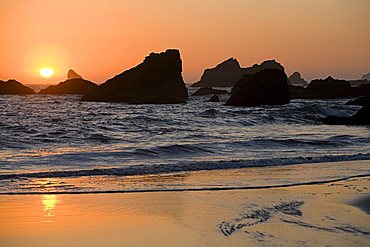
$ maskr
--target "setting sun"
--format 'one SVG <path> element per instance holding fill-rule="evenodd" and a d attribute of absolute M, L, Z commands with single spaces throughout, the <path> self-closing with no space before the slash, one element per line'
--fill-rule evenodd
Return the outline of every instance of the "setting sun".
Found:
<path fill-rule="evenodd" d="M 53 69 L 49 68 L 42 68 L 40 71 L 40 75 L 45 78 L 50 78 L 54 73 Z"/>

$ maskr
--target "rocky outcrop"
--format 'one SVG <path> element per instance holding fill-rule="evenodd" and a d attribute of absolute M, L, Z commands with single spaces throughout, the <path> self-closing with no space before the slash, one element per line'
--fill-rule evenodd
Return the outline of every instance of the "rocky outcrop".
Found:
<path fill-rule="evenodd" d="M 83 96 L 82 100 L 89 101 L 120 102 L 143 104 L 161 104 L 184 103 L 188 97 L 188 92 L 182 77 L 182 62 L 178 50 L 166 50 L 165 52 L 159 53 L 152 53 L 144 59 L 142 63 L 108 80 L 99 86 L 97 92 L 91 94 L 87 94 Z"/>
<path fill-rule="evenodd" d="M 92 82 L 82 79 L 75 78 L 77 79 L 71 79 L 61 82 L 57 85 L 53 85 L 41 90 L 38 94 L 82 94 L 91 93 L 97 90 L 98 86 Z"/>
<path fill-rule="evenodd" d="M 317 98 L 326 99 L 335 98 L 348 97 L 349 92 L 351 91 L 351 87 L 350 83 L 344 80 L 341 80 L 335 79 L 330 76 L 325 79 L 318 79 L 311 81 L 311 82 L 308 86 L 306 92 L 307 95 L 313 98 Z"/>
<path fill-rule="evenodd" d="M 230 93 L 226 90 L 218 89 L 214 89 L 211 87 L 204 87 L 197 90 L 197 91 L 192 94 L 192 96 L 201 96 L 205 95 L 220 94 L 228 94 Z"/>
<path fill-rule="evenodd" d="M 305 88 L 301 87 L 290 87 L 291 97 L 293 99 L 326 99 L 343 98 L 350 97 L 353 95 L 351 86 L 349 82 L 344 80 L 338 80 L 333 78 L 329 76 L 325 79 L 320 79 L 312 80 L 309 85 Z"/>
<path fill-rule="evenodd" d="M 289 103 L 290 101 L 287 76 L 283 70 L 275 69 L 265 69 L 253 74 L 255 75 L 249 74 L 245 75 L 242 79 L 238 81 L 232 89 L 231 96 L 226 103 L 226 105 L 241 106 L 249 106 L 272 105 L 280 105 Z"/>
<path fill-rule="evenodd" d="M 230 58 L 225 61 L 219 64 L 215 68 L 206 69 L 201 77 L 200 81 L 199 81 L 192 85 L 194 87 L 232 87 L 236 82 L 242 78 L 245 73 L 243 69 L 240 66 L 238 61 L 234 58 Z"/>
<path fill-rule="evenodd" d="M 80 75 L 75 72 L 74 70 L 70 69 L 67 74 L 67 80 L 76 79 L 83 79 Z"/>
<path fill-rule="evenodd" d="M 349 117 L 347 117 L 329 116 L 323 119 L 322 120 L 324 124 L 333 125 L 370 125 L 370 104 L 366 104 L 368 105 L 363 106 L 358 112 L 353 115 Z"/>
<path fill-rule="evenodd" d="M 0 95 L 5 94 L 19 94 L 23 95 L 30 94 L 35 94 L 35 91 L 25 86 L 21 83 L 15 80 L 10 80 L 6 81 L 0 81 Z"/>
<path fill-rule="evenodd" d="M 219 96 L 218 95 L 214 95 L 207 101 L 210 102 L 219 102 Z"/>
<path fill-rule="evenodd" d="M 201 77 L 200 81 L 197 82 L 192 85 L 194 87 L 233 87 L 237 81 L 243 78 L 244 75 L 249 74 L 254 74 L 264 69 L 277 69 L 284 70 L 283 66 L 274 60 L 269 60 L 265 61 L 260 64 L 256 64 L 250 67 L 246 68 L 241 68 L 238 61 L 234 58 L 230 58 L 215 67 L 210 69 L 206 69 Z"/>
<path fill-rule="evenodd" d="M 364 106 L 369 104 L 370 106 L 370 95 L 368 96 L 363 96 L 350 101 L 346 102 L 346 105 L 355 105 Z"/>
<path fill-rule="evenodd" d="M 300 73 L 298 72 L 294 72 L 290 77 L 289 75 L 288 81 L 289 85 L 299 86 L 306 87 L 308 85 L 307 81 L 306 81 L 302 78 Z"/>
<path fill-rule="evenodd" d="M 53 85 L 41 90 L 38 94 L 81 94 L 92 93 L 96 91 L 98 87 L 97 85 L 90 81 L 85 80 L 79 75 L 74 71 L 70 69 L 67 74 L 67 80 L 59 83 L 58 85 Z"/>

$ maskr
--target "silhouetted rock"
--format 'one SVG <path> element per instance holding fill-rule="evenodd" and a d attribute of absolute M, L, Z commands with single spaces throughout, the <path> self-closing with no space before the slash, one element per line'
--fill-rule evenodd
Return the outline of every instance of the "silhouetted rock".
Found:
<path fill-rule="evenodd" d="M 205 95 L 220 94 L 228 94 L 230 93 L 226 90 L 218 89 L 214 89 L 210 87 L 204 87 L 197 90 L 197 91 L 192 94 L 192 96 L 201 96 Z"/>
<path fill-rule="evenodd" d="M 364 106 L 358 111 L 358 112 L 353 115 L 349 117 L 347 117 L 329 116 L 323 119 L 322 120 L 324 124 L 333 125 L 370 125 L 370 105 L 368 104 Z"/>
<path fill-rule="evenodd" d="M 352 96 L 352 89 L 350 84 L 348 81 L 335 79 L 330 76 L 325 79 L 320 79 L 312 80 L 308 86 L 303 91 L 303 95 L 298 95 L 292 94 L 292 98 L 318 99 L 325 99 L 344 98 Z"/>
<path fill-rule="evenodd" d="M 355 105 L 364 106 L 370 104 L 370 95 L 368 96 L 363 96 L 350 101 L 346 102 L 346 105 Z"/>
<path fill-rule="evenodd" d="M 306 81 L 302 78 L 300 73 L 298 72 L 294 72 L 288 79 L 289 85 L 300 86 L 306 87 L 308 85 L 307 81 Z"/>
<path fill-rule="evenodd" d="M 91 101 L 118 102 L 122 102 L 142 104 L 162 104 L 185 103 L 188 96 L 188 92 L 182 77 L 182 62 L 178 50 L 166 50 L 165 52 L 159 53 L 152 53 L 145 58 L 143 62 L 135 67 L 125 71 L 100 85 L 97 92 L 92 94 L 87 94 L 83 96 L 82 100 Z"/>
<path fill-rule="evenodd" d="M 286 104 L 290 102 L 290 98 L 289 93 L 287 76 L 283 70 L 275 69 L 265 69 L 260 71 L 253 75 L 249 74 L 245 75 L 242 79 L 238 81 L 232 89 L 231 96 L 226 103 L 226 105 L 243 106 L 277 105 Z"/>
<path fill-rule="evenodd" d="M 218 95 L 213 95 L 209 100 L 209 102 L 219 102 L 219 98 Z"/>
<path fill-rule="evenodd" d="M 97 90 L 98 86 L 92 82 L 83 79 L 75 78 L 76 79 L 71 79 L 61 82 L 57 85 L 53 85 L 41 90 L 38 94 L 82 94 L 91 93 Z"/>
<path fill-rule="evenodd" d="M 370 81 L 370 72 L 366 74 L 364 74 L 361 78 L 361 79 Z"/>
<path fill-rule="evenodd" d="M 199 81 L 192 85 L 194 87 L 232 87 L 236 82 L 242 78 L 245 73 L 243 69 L 240 66 L 237 60 L 233 58 L 229 58 L 229 59 L 219 64 L 215 67 L 210 69 L 206 69 L 201 77 L 200 81 Z"/>
<path fill-rule="evenodd" d="M 364 96 L 370 94 L 370 83 L 361 84 L 358 86 L 351 86 L 353 81 L 340 80 L 332 78 L 331 75 L 325 79 L 320 79 L 312 80 L 310 84 L 306 88 L 299 86 L 289 85 L 290 95 L 291 99 L 325 99 L 346 98 Z"/>
<path fill-rule="evenodd" d="M 304 98 L 305 88 L 302 86 L 288 85 L 290 97 L 290 99 L 300 99 Z"/>
<path fill-rule="evenodd" d="M 34 90 L 25 86 L 21 83 L 15 80 L 10 80 L 6 81 L 0 81 L 0 95 L 3 94 L 23 94 L 21 95 L 28 94 L 35 94 Z"/>
<path fill-rule="evenodd" d="M 230 58 L 215 67 L 210 69 L 206 69 L 201 77 L 201 80 L 197 82 L 192 85 L 194 87 L 233 87 L 237 81 L 243 78 L 244 75 L 249 74 L 254 74 L 264 69 L 277 69 L 284 70 L 283 66 L 274 60 L 269 60 L 265 61 L 260 64 L 256 64 L 251 67 L 245 68 L 241 68 L 238 61 L 234 58 Z"/>
<path fill-rule="evenodd" d="M 80 75 L 75 72 L 74 70 L 70 69 L 67 74 L 67 80 L 74 79 L 83 79 Z"/>

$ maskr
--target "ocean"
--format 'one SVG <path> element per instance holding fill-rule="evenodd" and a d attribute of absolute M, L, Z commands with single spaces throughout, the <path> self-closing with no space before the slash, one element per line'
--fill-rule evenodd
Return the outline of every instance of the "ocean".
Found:
<path fill-rule="evenodd" d="M 322 172 L 311 177 L 304 174 L 278 177 L 271 180 L 273 168 L 287 169 L 295 164 L 295 170 L 310 166 L 313 170 L 322 168 L 315 163 L 325 162 L 363 160 L 370 160 L 370 126 L 333 126 L 323 125 L 319 119 L 328 115 L 350 115 L 357 111 L 359 107 L 345 105 L 346 100 L 293 100 L 289 105 L 255 107 L 251 108 L 224 106 L 227 96 L 221 96 L 221 102 L 215 103 L 207 102 L 210 96 L 190 97 L 187 104 L 169 105 L 134 105 L 119 103 L 82 102 L 79 95 L 32 95 L 28 96 L 4 95 L 0 97 L 0 179 L 1 193 L 74 193 L 142 191 L 199 189 L 256 186 L 318 181 L 368 173 L 368 164 L 348 167 L 339 171 L 332 165 L 328 172 Z M 245 176 L 250 172 L 260 174 L 260 179 L 250 180 Z M 185 178 L 190 176 L 199 177 L 189 183 Z M 191 94 L 196 89 L 189 88 Z"/>

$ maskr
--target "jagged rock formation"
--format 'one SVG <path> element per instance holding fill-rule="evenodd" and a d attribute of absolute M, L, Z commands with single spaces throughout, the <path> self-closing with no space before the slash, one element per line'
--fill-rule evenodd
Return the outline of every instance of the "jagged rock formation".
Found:
<path fill-rule="evenodd" d="M 238 81 L 232 89 L 231 96 L 226 103 L 226 105 L 241 106 L 249 106 L 272 105 L 278 105 L 290 103 L 290 99 L 288 85 L 288 80 L 286 75 L 284 71 L 279 69 L 265 69 L 253 74 L 249 74 L 245 75 L 242 79 Z"/>
<path fill-rule="evenodd" d="M 182 63 L 179 50 L 166 50 L 165 52 L 159 53 L 152 53 L 144 59 L 142 63 L 108 80 L 99 86 L 97 91 L 92 94 L 87 94 L 83 96 L 82 100 L 89 101 L 120 102 L 143 104 L 160 104 L 185 103 L 188 96 L 188 92 L 182 77 Z"/>
<path fill-rule="evenodd" d="M 21 95 L 30 94 L 35 94 L 35 91 L 25 86 L 21 83 L 15 80 L 10 80 L 6 81 L 0 81 L 0 95 L 5 94 L 23 94 Z"/>
<path fill-rule="evenodd" d="M 41 90 L 38 94 L 81 94 L 92 93 L 97 90 L 98 86 L 92 82 L 90 81 L 85 80 L 79 75 L 77 73 L 70 69 L 67 74 L 67 80 L 61 82 L 57 85 L 53 85 Z"/>
<path fill-rule="evenodd" d="M 83 79 L 80 75 L 75 72 L 74 70 L 70 69 L 67 74 L 67 80 L 76 79 Z"/>
<path fill-rule="evenodd" d="M 192 96 L 201 96 L 205 95 L 220 94 L 228 94 L 230 93 L 226 90 L 218 89 L 214 89 L 211 87 L 202 87 L 192 94 Z"/>
<path fill-rule="evenodd" d="M 335 79 L 330 76 L 325 79 L 320 79 L 312 80 L 310 84 L 306 88 L 298 86 L 289 85 L 291 99 L 324 99 L 347 98 L 353 97 L 364 96 L 370 94 L 370 84 L 364 84 L 355 87 L 351 85 L 350 81 L 342 80 Z"/>
<path fill-rule="evenodd" d="M 277 69 L 284 70 L 283 66 L 274 60 L 269 60 L 265 61 L 260 64 L 256 64 L 250 67 L 246 68 L 241 68 L 239 62 L 234 58 L 230 58 L 215 67 L 210 69 L 206 69 L 201 77 L 200 81 L 197 82 L 192 85 L 194 87 L 233 87 L 237 81 L 243 78 L 244 75 L 249 74 L 254 74 L 264 69 Z"/>
<path fill-rule="evenodd" d="M 361 79 L 370 81 L 370 72 L 366 74 L 364 74 L 361 78 Z"/>
<path fill-rule="evenodd" d="M 349 117 L 347 117 L 329 116 L 323 119 L 322 120 L 324 124 L 335 125 L 370 125 L 370 104 L 367 104 L 362 107 L 358 112 L 353 115 Z"/>
<path fill-rule="evenodd" d="M 230 58 L 225 61 L 219 64 L 215 67 L 210 69 L 206 69 L 201 77 L 200 81 L 199 81 L 192 85 L 194 87 L 232 87 L 236 82 L 242 78 L 245 73 L 243 69 L 240 66 L 238 61 L 234 58 Z"/>
<path fill-rule="evenodd" d="M 308 85 L 307 81 L 306 81 L 302 78 L 300 73 L 298 72 L 294 72 L 290 77 L 289 75 L 288 81 L 289 85 L 300 86 L 306 87 Z"/>

